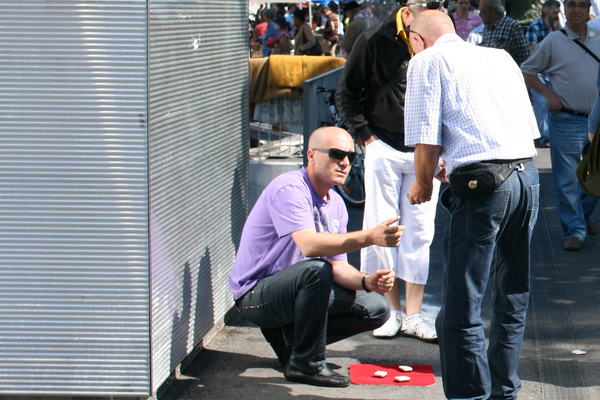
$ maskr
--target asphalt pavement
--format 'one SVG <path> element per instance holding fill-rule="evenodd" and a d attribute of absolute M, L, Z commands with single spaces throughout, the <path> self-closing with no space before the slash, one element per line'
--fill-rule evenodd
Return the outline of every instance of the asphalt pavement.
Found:
<path fill-rule="evenodd" d="M 569 252 L 563 250 L 564 239 L 556 211 L 552 182 L 549 149 L 539 149 L 539 156 L 534 160 L 540 172 L 541 186 L 540 211 L 532 245 L 532 292 L 519 373 L 523 383 L 519 399 L 591 400 L 600 398 L 600 317 L 600 236 L 586 238 L 581 251 Z M 347 374 L 350 365 L 359 363 L 386 364 L 430 364 L 433 368 L 437 383 L 430 387 L 350 385 L 346 388 L 326 388 L 288 382 L 284 378 L 274 353 L 257 328 L 245 321 L 232 309 L 225 324 L 204 341 L 202 350 L 162 387 L 157 397 L 161 400 L 206 399 L 380 399 L 431 400 L 444 399 L 437 345 L 401 336 L 390 339 L 375 339 L 369 331 L 327 347 L 327 360 L 339 373 Z M 438 207 L 435 238 L 431 248 L 431 265 L 423 312 L 433 322 L 441 304 L 442 258 L 442 240 L 448 216 L 442 208 Z M 362 209 L 350 209 L 350 230 L 360 229 L 362 221 Z M 490 313 L 489 304 L 484 304 L 483 316 L 487 326 Z M 358 265 L 358 255 L 354 252 L 349 258 L 353 264 Z M 600 212 L 597 208 L 594 214 L 595 220 L 600 222 Z"/>

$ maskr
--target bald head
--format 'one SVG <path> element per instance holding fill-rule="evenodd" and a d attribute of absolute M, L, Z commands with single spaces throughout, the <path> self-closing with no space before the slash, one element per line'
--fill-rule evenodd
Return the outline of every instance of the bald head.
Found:
<path fill-rule="evenodd" d="M 322 127 L 315 130 L 311 135 L 309 139 L 308 146 L 309 149 L 320 148 L 339 148 L 343 150 L 352 150 L 350 149 L 345 149 L 350 142 L 353 146 L 353 139 L 346 130 L 336 127 Z"/>
<path fill-rule="evenodd" d="M 417 32 L 427 41 L 429 45 L 433 45 L 438 38 L 447 33 L 456 33 L 451 19 L 444 13 L 433 10 L 425 10 L 418 14 L 413 21 L 410 27 L 411 31 Z"/>
<path fill-rule="evenodd" d="M 344 183 L 351 168 L 352 164 L 350 160 L 349 152 L 354 152 L 354 142 L 351 136 L 343 129 L 336 127 L 322 127 L 314 131 L 311 135 L 308 142 L 307 161 L 306 170 L 309 178 L 313 186 L 317 193 L 326 198 L 330 189 L 335 185 L 340 185 Z"/>

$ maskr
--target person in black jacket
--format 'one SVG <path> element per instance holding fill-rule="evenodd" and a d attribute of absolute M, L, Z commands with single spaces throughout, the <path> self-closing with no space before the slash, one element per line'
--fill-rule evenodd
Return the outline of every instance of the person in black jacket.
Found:
<path fill-rule="evenodd" d="M 373 331 L 375 337 L 393 337 L 400 331 L 406 336 L 416 337 L 426 341 L 437 342 L 437 334 L 421 315 L 421 309 L 429 268 L 429 249 L 434 233 L 434 221 L 440 182 L 434 181 L 433 201 L 418 205 L 410 205 L 407 196 L 410 186 L 415 179 L 414 160 L 414 149 L 404 145 L 404 125 L 403 110 L 406 85 L 406 71 L 412 52 L 407 35 L 407 28 L 417 14 L 426 9 L 443 9 L 440 2 L 415 0 L 406 6 L 392 12 L 389 18 L 382 25 L 363 32 L 355 42 L 339 86 L 342 112 L 346 122 L 366 145 L 365 170 L 365 186 L 366 196 L 363 228 L 368 229 L 376 225 L 375 221 L 399 215 L 406 229 L 399 248 L 382 250 L 372 247 L 361 250 L 361 270 L 366 273 L 383 268 L 395 270 L 397 277 L 405 282 L 406 305 L 404 313 L 400 301 L 400 282 L 396 278 L 394 290 L 385 294 L 393 310 L 389 320 L 381 327 Z"/>

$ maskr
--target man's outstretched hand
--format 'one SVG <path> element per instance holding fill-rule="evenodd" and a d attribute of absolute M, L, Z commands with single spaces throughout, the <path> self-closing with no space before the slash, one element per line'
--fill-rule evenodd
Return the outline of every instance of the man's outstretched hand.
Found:
<path fill-rule="evenodd" d="M 405 228 L 404 226 L 400 225 L 395 225 L 395 223 L 399 221 L 400 217 L 396 216 L 385 221 L 381 223 L 375 227 L 371 229 L 371 234 L 372 244 L 383 247 L 395 247 L 399 246 L 401 237 Z"/>

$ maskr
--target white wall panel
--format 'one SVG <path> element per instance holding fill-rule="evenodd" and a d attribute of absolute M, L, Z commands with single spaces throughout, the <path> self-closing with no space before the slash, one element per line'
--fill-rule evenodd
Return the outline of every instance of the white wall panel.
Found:
<path fill-rule="evenodd" d="M 238 0 L 218 1 L 197 0 L 178 3 L 175 7 L 171 1 L 150 1 L 149 16 L 150 92 L 150 162 L 152 291 L 153 387 L 157 388 L 234 303 L 228 288 L 228 278 L 247 211 L 248 127 L 248 11 L 247 2 Z"/>
<path fill-rule="evenodd" d="M 153 393 L 232 305 L 228 277 L 247 211 L 248 127 L 248 72 L 247 1 L 151 1 L 146 0 L 64 1 L 0 1 L 0 394 L 118 396 L 145 397 Z"/>
<path fill-rule="evenodd" d="M 150 360 L 147 149 L 147 39 L 145 1 L 121 0 L 117 1 L 0 1 L 0 394 L 34 394 L 147 395 L 150 391 Z"/>

